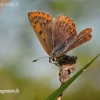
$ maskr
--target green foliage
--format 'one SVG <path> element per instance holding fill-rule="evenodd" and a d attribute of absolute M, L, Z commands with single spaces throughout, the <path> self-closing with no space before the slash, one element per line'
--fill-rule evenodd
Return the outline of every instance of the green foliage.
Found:
<path fill-rule="evenodd" d="M 54 100 L 67 88 L 77 77 L 89 67 L 92 63 L 100 54 L 99 54 L 85 66 L 78 72 L 71 78 L 64 84 L 59 88 L 52 94 L 45 100 Z"/>

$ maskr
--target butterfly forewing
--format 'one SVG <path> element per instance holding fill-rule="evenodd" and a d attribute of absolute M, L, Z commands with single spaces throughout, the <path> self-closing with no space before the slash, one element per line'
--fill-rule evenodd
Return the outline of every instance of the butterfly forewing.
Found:
<path fill-rule="evenodd" d="M 32 12 L 29 12 L 28 15 L 28 17 L 33 28 L 40 42 L 44 49 L 47 53 L 49 56 L 51 52 L 51 48 L 49 43 L 51 43 L 47 40 L 49 39 L 47 38 L 51 36 L 49 33 L 51 33 L 49 31 L 51 30 L 48 30 L 48 27 L 52 26 L 50 25 L 52 21 L 52 17 L 48 14 L 43 12 L 35 11 Z M 50 35 L 48 36 L 48 34 Z"/>

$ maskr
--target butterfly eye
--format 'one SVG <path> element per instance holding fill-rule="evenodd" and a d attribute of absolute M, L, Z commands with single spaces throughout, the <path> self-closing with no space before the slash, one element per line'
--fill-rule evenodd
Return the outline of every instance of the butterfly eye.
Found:
<path fill-rule="evenodd" d="M 55 58 L 53 57 L 49 57 L 49 62 L 54 64 L 57 63 Z"/>
<path fill-rule="evenodd" d="M 52 61 L 55 62 L 57 60 L 54 58 L 52 58 Z"/>

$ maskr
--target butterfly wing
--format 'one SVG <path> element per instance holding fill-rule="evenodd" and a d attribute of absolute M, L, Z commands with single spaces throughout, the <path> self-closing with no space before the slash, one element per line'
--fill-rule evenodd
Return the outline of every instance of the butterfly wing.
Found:
<path fill-rule="evenodd" d="M 80 32 L 74 39 L 74 40 L 70 45 L 65 52 L 68 52 L 70 50 L 74 49 L 74 48 L 79 46 L 88 41 L 92 38 L 91 31 L 92 33 L 92 29 L 90 28 L 86 28 L 86 29 Z"/>
<path fill-rule="evenodd" d="M 47 34 L 51 33 L 49 31 L 51 30 L 48 30 L 48 27 L 52 25 L 50 25 L 52 22 L 52 16 L 49 15 L 49 14 L 42 12 L 36 11 L 32 11 L 34 12 L 29 12 L 28 15 L 28 17 L 32 27 L 33 27 L 33 29 L 35 32 L 39 40 L 45 51 L 46 51 L 49 56 L 51 52 L 51 49 L 48 39 L 49 38 Z"/>
<path fill-rule="evenodd" d="M 68 16 L 60 15 L 61 16 L 57 16 L 53 21 L 52 30 L 52 34 L 53 46 L 52 55 L 56 56 L 56 57 L 61 55 L 62 53 L 66 51 L 66 49 L 72 41 L 76 35 L 77 33 L 76 34 L 76 29 L 74 21 L 69 17 Z"/>

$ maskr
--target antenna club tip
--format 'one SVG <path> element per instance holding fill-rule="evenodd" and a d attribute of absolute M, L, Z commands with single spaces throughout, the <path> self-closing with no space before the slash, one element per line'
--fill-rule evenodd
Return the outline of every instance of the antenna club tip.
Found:
<path fill-rule="evenodd" d="M 34 60 L 31 62 L 36 62 L 38 60 Z"/>

